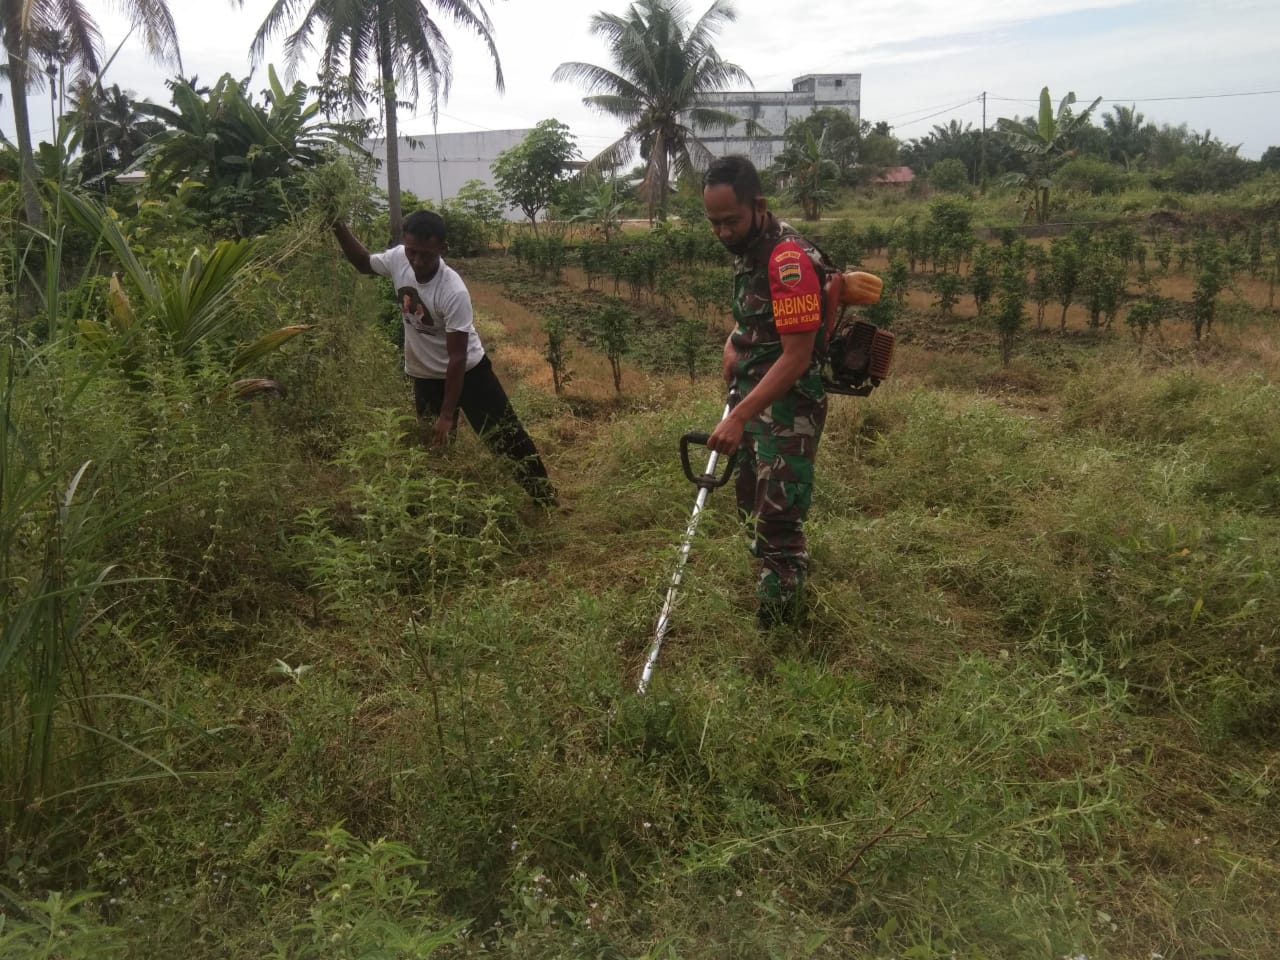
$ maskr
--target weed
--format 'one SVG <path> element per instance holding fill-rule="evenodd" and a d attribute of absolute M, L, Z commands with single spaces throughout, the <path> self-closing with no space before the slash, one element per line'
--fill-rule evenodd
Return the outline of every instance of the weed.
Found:
<path fill-rule="evenodd" d="M 428 453 L 419 446 L 403 446 L 399 438 L 414 431 L 413 419 L 393 410 L 383 410 L 381 426 L 341 452 L 336 463 L 353 477 L 341 515 L 329 507 L 311 508 L 296 518 L 301 529 L 291 540 L 298 550 L 296 561 L 320 592 L 326 609 L 334 615 L 359 620 L 375 599 L 402 592 L 434 595 L 489 568 L 505 549 L 504 525 L 510 515 L 499 496 L 478 496 L 467 481 L 430 473 Z"/>
<path fill-rule="evenodd" d="M 425 864 L 404 845 L 386 840 L 362 842 L 337 826 L 316 834 L 323 843 L 322 849 L 299 851 L 295 861 L 284 874 L 286 888 L 303 892 L 304 913 L 288 932 L 274 937 L 274 949 L 264 955 L 275 960 L 292 958 L 340 958 L 348 960 L 376 955 L 395 957 L 427 957 L 455 941 L 464 924 L 443 922 L 433 914 L 434 895 L 413 874 Z"/>
<path fill-rule="evenodd" d="M 126 946 L 119 929 L 96 919 L 89 906 L 102 895 L 82 893 L 66 897 L 55 890 L 42 901 L 29 900 L 16 903 L 17 911 L 7 906 L 0 914 L 0 959 L 13 960 L 85 960 L 89 958 L 119 956 Z"/>
<path fill-rule="evenodd" d="M 962 303 L 942 329 L 917 288 L 899 305 L 901 373 L 866 400 L 832 399 L 808 529 L 813 601 L 808 623 L 782 637 L 755 633 L 748 556 L 730 495 L 709 497 L 654 683 L 642 698 L 632 693 L 693 496 L 676 463 L 680 434 L 712 425 L 724 402 L 714 362 L 724 335 L 706 305 L 725 260 L 706 230 L 664 230 L 589 252 L 593 285 L 631 288 L 627 396 L 618 399 L 607 357 L 580 343 L 576 377 L 558 397 L 541 357 L 548 314 L 580 329 L 606 299 L 499 257 L 465 263 L 489 341 L 499 345 L 522 419 L 535 425 L 574 511 L 533 516 L 482 445 L 466 433 L 447 451 L 421 448 L 392 344 L 378 326 L 377 284 L 357 289 L 326 246 L 280 235 L 260 242 L 273 268 L 236 292 L 256 331 L 304 321 L 315 330 L 264 361 L 289 393 L 247 404 L 210 404 L 226 358 L 212 343 L 179 360 L 157 337 L 141 341 L 132 378 L 104 361 L 82 385 L 84 349 L 13 342 L 3 463 L 5 638 L 38 591 L 67 627 L 47 783 L 34 806 L 17 800 L 36 701 L 22 691 L 38 660 L 3 671 L 6 900 L 0 952 L 9 955 L 365 956 L 942 957 L 1272 956 L 1277 938 L 1276 630 L 1275 395 L 1264 276 L 1223 288 L 1215 334 L 1200 347 L 1086 335 L 1082 286 L 1065 303 L 1074 330 L 1019 332 L 1017 364 L 1001 372 L 996 331 Z M 859 232 L 831 227 L 845 250 L 873 259 L 890 250 L 961 284 L 979 253 L 970 234 L 1013 210 L 1011 196 L 938 207 L 936 221 L 906 197 L 868 200 Z M 1151 279 L 1153 295 L 1188 303 L 1195 276 Z M 158 250 L 191 232 L 140 213 Z M 705 291 L 649 278 L 694 263 Z M 1087 242 L 1122 263 L 1126 240 L 1099 232 Z M 686 376 L 700 326 L 710 368 Z M 1022 291 L 1004 275 L 988 313 Z M 1165 225 L 1149 237 L 1157 264 Z M 47 568 L 67 589 L 42 589 Z"/>

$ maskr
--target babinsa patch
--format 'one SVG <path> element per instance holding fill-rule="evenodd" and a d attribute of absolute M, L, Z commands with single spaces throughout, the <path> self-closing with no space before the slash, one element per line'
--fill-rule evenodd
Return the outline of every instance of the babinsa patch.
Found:
<path fill-rule="evenodd" d="M 778 269 L 778 278 L 780 282 L 788 286 L 795 286 L 802 279 L 802 272 L 799 261 L 803 255 L 800 251 L 792 249 L 779 252 L 774 258 L 774 262 Z"/>

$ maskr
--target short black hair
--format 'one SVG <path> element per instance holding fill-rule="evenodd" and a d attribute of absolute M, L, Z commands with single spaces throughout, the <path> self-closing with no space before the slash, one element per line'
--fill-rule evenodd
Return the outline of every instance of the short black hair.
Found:
<path fill-rule="evenodd" d="M 444 220 L 438 213 L 428 210 L 419 210 L 412 213 L 404 219 L 402 226 L 402 232 L 411 235 L 420 240 L 428 240 L 434 238 L 443 244 L 447 239 L 447 227 Z"/>
<path fill-rule="evenodd" d="M 732 186 L 736 199 L 748 204 L 764 194 L 760 176 L 755 166 L 747 157 L 739 155 L 729 155 L 712 160 L 703 177 L 703 188 L 726 185 Z"/>

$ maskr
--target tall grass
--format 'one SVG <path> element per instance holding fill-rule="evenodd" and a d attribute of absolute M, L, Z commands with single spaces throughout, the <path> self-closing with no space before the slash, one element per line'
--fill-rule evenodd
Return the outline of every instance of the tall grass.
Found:
<path fill-rule="evenodd" d="M 97 665 L 118 661 L 118 605 L 144 578 L 126 566 L 137 561 L 138 533 L 180 503 L 182 477 L 163 471 L 139 478 L 121 467 L 135 458 L 145 464 L 148 456 L 131 444 L 137 434 L 113 421 L 102 397 L 123 392 L 132 415 L 145 406 L 136 381 L 124 382 L 116 374 L 117 351 L 87 351 L 68 321 L 70 313 L 93 303 L 93 258 L 73 296 L 64 288 L 63 247 L 66 228 L 56 207 L 52 232 L 36 237 L 44 254 L 38 270 L 31 265 L 31 248 L 18 261 L 13 290 L 23 276 L 40 288 L 41 322 L 7 333 L 0 358 L 0 587 L 4 599 L 0 622 L 0 861 L 19 888 L 75 860 L 74 842 L 105 794 L 153 778 L 179 779 L 167 758 L 204 733 L 121 677 L 103 677 Z M 191 271 L 174 289 L 188 290 Z M 23 335 L 38 334 L 41 344 Z"/>
<path fill-rule="evenodd" d="M 54 773 L 99 802 L 61 827 L 85 852 L 61 875 L 29 844 L 13 942 L 32 949 L 55 912 L 69 936 L 94 931 L 125 956 L 359 956 L 382 952 L 501 957 L 1179 957 L 1269 958 L 1280 935 L 1280 870 L 1270 838 L 1279 826 L 1274 577 L 1280 558 L 1270 476 L 1273 390 L 1265 378 L 1232 377 L 1241 359 L 1205 353 L 1183 374 L 1103 341 L 1057 368 L 1033 356 L 1020 393 L 997 393 L 994 355 L 974 356 L 977 334 L 944 362 L 917 344 L 896 376 L 865 401 L 833 399 L 810 522 L 811 620 L 788 635 L 754 631 L 752 565 L 727 492 L 710 497 L 654 683 L 643 698 L 632 692 L 694 494 L 675 462 L 680 434 L 710 425 L 723 405 L 718 381 L 646 378 L 623 402 L 586 404 L 576 390 L 613 391 L 606 363 L 585 364 L 562 398 L 529 382 L 513 393 L 573 511 L 533 512 L 503 466 L 468 436 L 447 452 L 425 451 L 408 434 L 409 398 L 373 314 L 378 305 L 343 287 L 305 309 L 322 323 L 272 370 L 295 389 L 268 404 L 210 405 L 204 383 L 156 359 L 143 392 L 105 374 L 84 390 L 97 421 L 63 410 L 61 466 L 9 449 L 41 518 L 52 517 L 89 454 L 67 517 L 80 516 L 78 583 L 91 594 L 71 652 L 110 644 L 114 658 L 67 662 L 80 687 L 63 687 L 61 718 L 90 693 L 128 683 L 220 739 L 187 739 L 171 728 L 143 743 L 124 735 L 141 725 L 95 723 L 177 771 L 199 770 L 202 780 L 145 779 L 119 750 L 96 775 L 71 737 L 56 742 Z M 18 370 L 9 418 L 46 450 L 44 412 L 65 381 L 52 363 Z M 152 483 L 183 476 L 182 509 L 145 517 L 124 537 L 112 520 Z M 338 282 L 319 247 L 296 278 L 245 293 L 249 305 Z M 29 521 L 8 543 L 6 577 L 42 558 Z M 111 565 L 164 578 L 139 586 L 92 578 Z M 48 900 L 51 889 L 103 891 L 89 900 Z M 106 433 L 134 455 L 112 459 Z"/>
<path fill-rule="evenodd" d="M 108 635 L 99 627 L 112 602 L 102 595 L 123 582 L 114 563 L 105 556 L 107 544 L 142 516 L 141 504 L 126 497 L 111 498 L 98 487 L 92 461 L 79 462 L 62 444 L 63 418 L 85 412 L 75 405 L 93 369 L 77 380 L 65 380 L 47 367 L 47 353 L 28 354 L 25 365 L 15 349 L 7 349 L 0 370 L 0 580 L 6 597 L 0 623 L 0 696 L 3 722 L 0 726 L 0 810 L 3 816 L 0 853 L 12 865 L 45 857 L 73 831 L 73 812 L 85 809 L 82 794 L 138 777 L 175 774 L 163 761 L 139 747 L 132 736 L 113 730 L 107 701 L 119 696 L 95 691 L 86 663 L 91 645 Z M 122 697 L 127 709 L 152 706 L 129 690 Z M 117 768 L 111 759 L 120 750 L 141 762 Z"/>

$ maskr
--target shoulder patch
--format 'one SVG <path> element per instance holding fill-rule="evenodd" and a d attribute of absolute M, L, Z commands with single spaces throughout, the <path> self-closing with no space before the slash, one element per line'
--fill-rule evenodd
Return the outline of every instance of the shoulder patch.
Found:
<path fill-rule="evenodd" d="M 821 326 L 822 301 L 819 277 L 813 263 L 799 245 L 792 240 L 784 240 L 775 247 L 770 259 L 768 269 L 775 329 L 781 334 L 808 332 Z"/>

